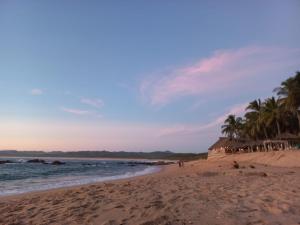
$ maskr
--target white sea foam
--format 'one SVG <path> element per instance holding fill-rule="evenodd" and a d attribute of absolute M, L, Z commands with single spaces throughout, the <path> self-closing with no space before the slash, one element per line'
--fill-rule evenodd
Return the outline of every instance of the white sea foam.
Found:
<path fill-rule="evenodd" d="M 70 176 L 60 177 L 54 178 L 54 177 L 46 179 L 42 178 L 38 179 L 31 179 L 23 180 L 20 186 L 20 181 L 10 182 L 9 186 L 5 184 L 0 184 L 0 196 L 6 196 L 11 195 L 31 192 L 36 191 L 48 190 L 58 188 L 66 187 L 75 186 L 94 183 L 122 179 L 138 176 L 144 175 L 160 171 L 160 167 L 152 166 L 146 168 L 143 170 L 135 172 L 126 172 L 125 174 L 110 176 L 101 176 L 103 177 L 95 176 Z"/>

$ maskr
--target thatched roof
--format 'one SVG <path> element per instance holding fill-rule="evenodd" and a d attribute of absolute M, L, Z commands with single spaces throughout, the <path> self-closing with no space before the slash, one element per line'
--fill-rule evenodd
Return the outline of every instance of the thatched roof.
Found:
<path fill-rule="evenodd" d="M 241 139 L 232 139 L 225 137 L 220 137 L 219 140 L 210 147 L 209 150 L 220 148 L 239 148 L 247 146 L 247 140 Z"/>
<path fill-rule="evenodd" d="M 288 133 L 282 133 L 282 134 L 277 136 L 276 139 L 289 140 L 300 140 L 300 137 L 294 134 Z"/>
<path fill-rule="evenodd" d="M 209 146 L 209 150 L 210 150 L 223 147 L 226 146 L 227 141 L 228 143 L 229 138 L 224 137 L 220 137 L 219 140 L 210 147 Z"/>
<path fill-rule="evenodd" d="M 263 145 L 272 143 L 275 144 L 286 144 L 288 143 L 287 139 L 283 138 L 279 139 L 259 140 L 254 141 L 256 140 L 238 139 L 234 138 L 232 139 L 225 137 L 220 137 L 218 141 L 212 145 L 209 149 L 210 150 L 223 148 L 228 149 L 235 149 L 252 147 L 259 146 L 263 146 Z M 288 136 L 289 137 L 297 137 L 298 141 L 299 139 L 299 137 L 295 135 L 293 136 Z M 284 136 L 284 137 L 288 137 L 286 136 Z"/>

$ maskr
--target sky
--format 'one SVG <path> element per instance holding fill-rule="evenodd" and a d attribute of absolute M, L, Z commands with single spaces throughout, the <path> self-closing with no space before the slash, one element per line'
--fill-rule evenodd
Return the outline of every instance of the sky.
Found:
<path fill-rule="evenodd" d="M 294 0 L 212 1 L 181 1 L 177 0 L 155 1 L 79 1 L 75 0 L 23 1 L 2 0 L 0 7 L 0 149 L 78 151 L 83 150 L 137 151 L 205 152 L 221 134 L 220 127 L 228 114 L 243 115 L 248 102 L 258 98 L 266 98 L 274 94 L 273 89 L 290 76 L 300 69 L 300 1 Z"/>

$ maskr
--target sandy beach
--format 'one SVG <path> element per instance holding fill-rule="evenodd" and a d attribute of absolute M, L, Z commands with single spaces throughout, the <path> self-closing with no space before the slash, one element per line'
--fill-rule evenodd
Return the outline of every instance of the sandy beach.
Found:
<path fill-rule="evenodd" d="M 203 224 L 300 224 L 300 151 L 289 151 L 285 152 L 252 153 L 229 156 L 208 160 L 202 160 L 186 163 L 183 169 L 176 165 L 166 166 L 158 173 L 123 180 L 93 184 L 89 185 L 45 191 L 0 198 L 0 224 L 57 224 L 61 225 L 80 224 L 118 225 L 122 224 L 137 225 L 151 225 L 162 224 L 166 225 Z M 237 161 L 239 168 L 233 168 L 233 161 Z"/>

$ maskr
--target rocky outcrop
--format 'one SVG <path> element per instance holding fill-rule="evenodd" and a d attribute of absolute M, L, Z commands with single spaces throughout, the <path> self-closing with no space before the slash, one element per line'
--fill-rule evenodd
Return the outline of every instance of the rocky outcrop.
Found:
<path fill-rule="evenodd" d="M 51 164 L 54 165 L 64 165 L 65 163 L 66 162 L 62 162 L 58 160 L 53 161 Z"/>
<path fill-rule="evenodd" d="M 58 165 L 63 165 L 67 163 L 57 160 L 56 160 L 50 163 L 47 163 L 45 160 L 41 159 L 30 159 L 32 160 L 28 160 L 27 163 L 38 163 L 43 164 Z"/>
<path fill-rule="evenodd" d="M 47 162 L 45 160 L 41 159 L 30 159 L 32 160 L 28 160 L 27 163 L 36 163 L 47 164 Z"/>
<path fill-rule="evenodd" d="M 11 160 L 0 160 L 0 164 L 2 164 L 13 163 Z"/>

